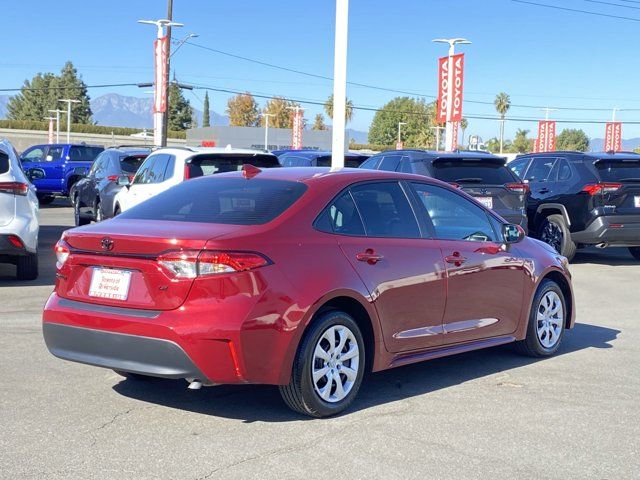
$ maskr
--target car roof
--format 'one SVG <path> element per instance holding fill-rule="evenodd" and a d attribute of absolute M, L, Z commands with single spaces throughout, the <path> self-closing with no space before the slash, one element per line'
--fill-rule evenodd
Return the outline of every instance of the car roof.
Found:
<path fill-rule="evenodd" d="M 470 150 L 458 150 L 454 152 L 446 152 L 417 149 L 403 149 L 401 150 L 388 150 L 380 153 L 380 154 L 401 153 L 419 153 L 423 158 L 444 159 L 449 159 L 453 160 L 458 159 L 473 159 L 484 160 L 488 158 L 499 159 L 504 160 L 504 158 L 489 152 Z"/>
<path fill-rule="evenodd" d="M 574 155 L 593 160 L 613 160 L 625 158 L 634 158 L 632 159 L 640 158 L 640 154 L 628 151 L 606 152 L 585 152 L 570 150 L 558 150 L 558 151 L 531 153 L 520 155 L 517 158 L 528 156 L 553 156 L 565 154 L 566 155 Z"/>
<path fill-rule="evenodd" d="M 48 147 L 59 146 L 63 147 L 68 146 L 86 147 L 99 148 L 105 148 L 104 145 L 93 144 L 79 143 L 53 143 L 49 144 L 47 143 L 45 144 L 36 144 L 29 147 L 27 148 L 38 147 L 45 147 L 50 146 Z"/>
<path fill-rule="evenodd" d="M 312 159 L 325 156 L 332 156 L 332 151 L 316 150 L 292 150 L 280 154 L 280 156 L 291 155 L 293 154 Z M 360 158 L 358 157 L 366 158 L 367 156 L 359 153 L 351 152 L 345 152 L 345 157 L 352 157 Z"/>
<path fill-rule="evenodd" d="M 266 155 L 275 157 L 275 155 L 269 152 L 262 150 L 234 148 L 229 146 L 225 147 L 198 147 L 176 146 L 166 146 L 153 151 L 154 154 L 159 152 L 166 153 L 170 153 L 177 156 L 190 157 L 196 154 L 215 154 L 222 155 L 226 154 L 235 155 L 239 154 L 254 155 Z"/>

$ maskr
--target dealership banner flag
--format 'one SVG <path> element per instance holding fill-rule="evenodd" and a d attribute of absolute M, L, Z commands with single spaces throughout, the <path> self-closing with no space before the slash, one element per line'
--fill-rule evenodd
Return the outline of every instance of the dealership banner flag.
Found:
<path fill-rule="evenodd" d="M 533 141 L 533 148 L 532 152 L 534 153 L 538 153 L 539 151 L 539 142 L 538 138 L 534 138 Z"/>
<path fill-rule="evenodd" d="M 295 110 L 293 113 L 292 143 L 292 149 L 297 150 L 302 149 L 302 145 L 303 121 L 303 110 Z"/>
<path fill-rule="evenodd" d="M 551 121 L 546 120 L 544 121 L 539 121 L 538 136 L 538 152 L 550 152 L 555 151 L 556 147 L 555 145 L 556 137 L 555 133 L 556 131 L 556 121 Z"/>
<path fill-rule="evenodd" d="M 154 105 L 153 109 L 154 113 L 164 113 L 166 109 L 165 97 L 164 93 L 167 87 L 166 82 L 166 73 L 167 57 L 169 41 L 168 37 L 166 36 L 157 39 L 154 43 L 155 84 L 154 93 Z"/>
<path fill-rule="evenodd" d="M 454 120 L 453 125 L 453 132 L 452 147 L 452 151 L 456 151 L 457 150 L 459 145 L 458 144 L 459 128 L 460 122 Z"/>
<path fill-rule="evenodd" d="M 606 122 L 605 135 L 604 150 L 607 152 L 616 152 L 622 150 L 622 122 Z"/>
<path fill-rule="evenodd" d="M 437 122 L 442 123 L 447 121 L 447 110 L 451 109 L 450 121 L 460 122 L 462 118 L 463 86 L 464 58 L 464 54 L 459 54 L 451 57 L 452 72 L 449 72 L 449 57 L 441 57 L 438 61 L 438 99 Z M 450 90 L 452 94 L 449 100 L 449 94 Z M 451 87 L 449 82 L 452 82 Z"/>

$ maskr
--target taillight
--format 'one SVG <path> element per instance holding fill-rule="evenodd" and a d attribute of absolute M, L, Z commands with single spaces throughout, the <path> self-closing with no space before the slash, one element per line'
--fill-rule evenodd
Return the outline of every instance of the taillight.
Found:
<path fill-rule="evenodd" d="M 524 183 L 509 183 L 504 186 L 508 189 L 513 192 L 521 194 L 527 194 L 530 192 L 530 188 L 528 184 Z"/>
<path fill-rule="evenodd" d="M 14 235 L 9 235 L 8 238 L 9 242 L 14 246 L 21 249 L 24 248 L 24 244 L 20 238 L 18 236 Z"/>
<path fill-rule="evenodd" d="M 28 186 L 26 183 L 18 182 L 0 182 L 0 192 L 12 194 L 17 195 L 26 196 L 28 191 Z"/>
<path fill-rule="evenodd" d="M 110 175 L 106 177 L 108 181 L 113 182 L 117 182 L 119 178 L 119 175 Z"/>
<path fill-rule="evenodd" d="M 179 251 L 168 252 L 159 256 L 157 260 L 159 264 L 165 268 L 174 276 L 180 278 L 195 278 L 199 276 L 206 276 L 227 273 L 240 272 L 255 269 L 272 263 L 267 258 L 259 254 L 250 252 L 237 252 L 205 251 L 201 252 L 190 250 Z"/>
<path fill-rule="evenodd" d="M 611 183 L 603 182 L 605 183 L 591 184 L 585 185 L 582 190 L 592 196 L 600 194 L 614 193 L 622 187 L 622 183 Z"/>
<path fill-rule="evenodd" d="M 61 239 L 56 244 L 54 247 L 55 252 L 57 261 L 56 266 L 58 270 L 61 269 L 64 264 L 68 258 L 70 254 L 70 250 L 68 246 L 65 241 Z"/>
<path fill-rule="evenodd" d="M 184 180 L 188 180 L 190 177 L 190 168 L 189 164 L 185 164 L 184 169 Z"/>

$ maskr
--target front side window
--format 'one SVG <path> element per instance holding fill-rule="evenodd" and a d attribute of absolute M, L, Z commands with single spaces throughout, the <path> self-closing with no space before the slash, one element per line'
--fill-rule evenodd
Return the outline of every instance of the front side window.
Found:
<path fill-rule="evenodd" d="M 23 161 L 30 162 L 37 162 L 42 160 L 44 153 L 44 149 L 41 147 L 35 147 L 26 151 L 21 158 Z"/>
<path fill-rule="evenodd" d="M 412 187 L 424 207 L 427 223 L 432 224 L 434 232 L 436 238 L 446 240 L 458 240 L 482 242 L 498 241 L 498 237 L 495 233 L 487 214 L 483 209 L 461 195 L 441 187 L 419 183 L 413 183 Z"/>
<path fill-rule="evenodd" d="M 417 221 L 406 195 L 398 183 L 394 182 L 385 182 L 383 183 L 369 183 L 357 185 L 351 188 L 352 195 L 363 222 L 367 236 L 376 237 L 409 238 L 420 238 L 420 232 Z"/>
<path fill-rule="evenodd" d="M 516 159 L 508 164 L 508 166 L 512 172 L 514 172 L 520 179 L 524 178 L 524 174 L 529 163 L 530 158 L 519 158 L 521 159 Z"/>

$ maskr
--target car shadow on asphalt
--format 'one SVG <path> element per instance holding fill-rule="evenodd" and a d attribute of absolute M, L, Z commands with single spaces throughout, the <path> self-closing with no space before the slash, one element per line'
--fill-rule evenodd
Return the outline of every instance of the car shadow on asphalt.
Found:
<path fill-rule="evenodd" d="M 555 357 L 537 359 L 521 356 L 515 353 L 510 345 L 506 345 L 429 361 L 371 374 L 365 379 L 357 399 L 346 413 L 370 408 L 379 405 L 426 394 L 474 380 L 539 362 L 554 361 Z M 142 380 L 123 380 L 112 387 L 116 392 L 126 397 L 150 403 L 200 414 L 243 420 L 248 423 L 257 422 L 283 422 L 309 419 L 291 411 L 283 403 L 276 386 L 253 385 L 204 387 L 196 391 L 188 390 L 185 381 L 156 379 Z M 563 355 L 589 348 L 613 348 L 611 342 L 617 338 L 619 330 L 586 324 L 578 324 L 566 336 L 557 355 Z M 497 388 L 500 382 L 496 380 Z"/>
<path fill-rule="evenodd" d="M 16 267 L 8 264 L 0 264 L 0 287 L 23 287 L 44 286 L 48 285 L 53 286 L 55 282 L 56 269 L 55 265 L 56 261 L 53 245 L 60 239 L 63 231 L 72 228 L 68 226 L 50 225 L 42 225 L 39 232 L 38 261 L 39 274 L 37 280 L 27 281 L 20 281 L 16 280 L 15 273 Z"/>
<path fill-rule="evenodd" d="M 591 264 L 613 266 L 640 265 L 640 261 L 636 260 L 629 252 L 627 248 L 613 248 L 599 249 L 594 247 L 590 247 L 583 250 L 579 250 L 571 262 L 571 264 Z"/>

